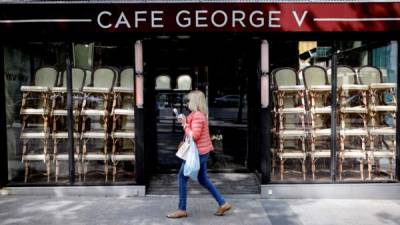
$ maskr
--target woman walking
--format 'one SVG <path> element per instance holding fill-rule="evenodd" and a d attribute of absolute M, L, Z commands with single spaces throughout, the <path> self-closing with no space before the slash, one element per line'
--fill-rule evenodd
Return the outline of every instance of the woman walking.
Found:
<path fill-rule="evenodd" d="M 186 119 L 185 115 L 179 118 L 182 125 L 186 136 L 191 134 L 198 148 L 200 160 L 200 169 L 198 175 L 198 180 L 201 185 L 208 190 L 217 202 L 219 207 L 214 215 L 223 216 L 225 212 L 231 208 L 231 205 L 227 203 L 217 189 L 210 181 L 207 174 L 207 160 L 209 156 L 209 152 L 214 150 L 213 148 L 209 132 L 208 121 L 207 119 L 208 113 L 205 96 L 203 92 L 197 90 L 189 93 L 188 96 L 189 101 L 188 103 L 188 107 L 191 112 Z M 178 210 L 166 216 L 169 218 L 178 218 L 187 217 L 186 205 L 187 193 L 186 185 L 189 178 L 184 176 L 184 166 L 185 162 L 183 161 L 178 174 L 179 190 L 179 203 Z"/>

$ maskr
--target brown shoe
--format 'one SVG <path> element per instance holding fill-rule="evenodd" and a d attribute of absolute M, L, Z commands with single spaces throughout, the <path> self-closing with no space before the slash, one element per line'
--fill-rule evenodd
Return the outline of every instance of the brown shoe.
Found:
<path fill-rule="evenodd" d="M 220 206 L 215 214 L 214 212 L 214 215 L 219 216 L 223 216 L 226 211 L 230 210 L 232 206 L 230 204 L 226 203 L 224 203 L 221 207 Z"/>
<path fill-rule="evenodd" d="M 188 215 L 186 211 L 180 210 L 178 210 L 172 213 L 167 215 L 168 218 L 174 218 L 172 219 L 187 217 Z"/>

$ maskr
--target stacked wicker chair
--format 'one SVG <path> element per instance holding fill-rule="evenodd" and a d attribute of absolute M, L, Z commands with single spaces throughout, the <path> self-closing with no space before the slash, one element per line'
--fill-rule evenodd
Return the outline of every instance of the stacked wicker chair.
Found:
<path fill-rule="evenodd" d="M 368 86 L 360 84 L 357 79 L 356 72 L 350 67 L 342 66 L 338 66 L 338 72 L 337 85 L 339 89 L 339 95 L 340 103 L 339 112 L 340 118 L 339 120 L 341 125 L 340 134 L 339 163 L 339 179 L 343 179 L 343 164 L 346 159 L 357 159 L 360 163 L 360 176 L 362 181 L 364 178 L 364 162 L 366 159 L 366 143 L 368 134 L 367 123 L 368 108 L 367 107 L 367 100 Z M 355 127 L 353 122 L 348 122 L 347 118 L 351 116 L 358 116 L 362 119 L 363 125 L 361 126 Z M 345 146 L 346 139 L 354 140 L 359 138 L 361 142 L 351 141 L 352 145 L 351 148 Z"/>
<path fill-rule="evenodd" d="M 55 163 L 55 181 L 58 181 L 60 170 L 60 161 L 68 161 L 68 152 L 60 152 L 58 146 L 60 143 L 64 143 L 68 138 L 68 132 L 64 129 L 60 129 L 58 125 L 61 121 L 61 124 L 66 124 L 67 112 L 66 106 L 67 92 L 67 74 L 64 70 L 60 77 L 60 83 L 58 87 L 54 87 L 51 89 L 52 93 L 52 108 L 51 112 L 52 120 L 53 156 L 53 160 Z M 83 86 L 90 84 L 90 76 L 87 75 L 86 71 L 80 68 L 72 68 L 72 82 L 73 104 L 73 115 L 75 124 L 74 137 L 75 141 L 74 142 L 75 148 L 74 159 L 77 163 L 79 180 L 81 180 L 82 168 L 81 162 L 80 141 L 80 110 L 83 98 L 82 90 Z"/>
<path fill-rule="evenodd" d="M 273 71 L 272 73 L 274 81 L 277 104 L 276 111 L 276 116 L 278 127 L 274 130 L 278 140 L 276 152 L 272 155 L 277 155 L 280 161 L 280 177 L 283 181 L 285 170 L 285 162 L 289 159 L 299 160 L 301 163 L 303 178 L 306 179 L 306 174 L 305 161 L 306 157 L 305 140 L 306 136 L 305 127 L 305 101 L 304 97 L 305 93 L 305 89 L 303 85 L 299 85 L 299 80 L 296 72 L 290 68 L 280 68 Z M 295 121 L 288 119 L 290 115 L 301 118 L 301 126 L 298 126 Z M 301 143 L 299 148 L 298 141 Z M 293 143 L 290 147 L 290 142 Z"/>
<path fill-rule="evenodd" d="M 316 146 L 318 141 L 322 138 L 329 138 L 331 135 L 331 131 L 327 118 L 329 118 L 332 111 L 331 107 L 328 100 L 331 94 L 331 86 L 329 83 L 327 73 L 325 69 L 321 67 L 317 66 L 310 66 L 305 68 L 302 72 L 304 81 L 307 91 L 307 96 L 309 108 L 309 112 L 311 123 L 310 135 L 311 141 L 311 149 L 310 153 L 311 159 L 312 177 L 315 181 L 316 165 L 318 159 L 330 158 L 331 154 L 328 145 L 324 144 L 325 148 L 317 148 Z"/>
<path fill-rule="evenodd" d="M 294 69 L 284 67 L 275 69 L 272 73 L 274 85 L 274 126 L 272 131 L 276 138 L 275 146 L 272 150 L 272 171 L 273 175 L 277 160 L 280 160 L 280 177 L 281 181 L 285 172 L 285 161 L 289 159 L 299 159 L 303 167 L 303 176 L 305 180 L 305 165 L 306 155 L 310 155 L 311 163 L 312 177 L 315 181 L 318 160 L 332 157 L 326 141 L 332 136 L 329 119 L 333 109 L 338 111 L 340 128 L 338 134 L 339 138 L 338 159 L 339 180 L 343 180 L 343 166 L 347 160 L 352 165 L 355 160 L 359 161 L 360 180 L 364 180 L 364 165 L 368 159 L 368 179 L 372 179 L 373 166 L 375 165 L 376 172 L 386 172 L 393 180 L 393 164 L 395 160 L 396 138 L 396 114 L 397 106 L 396 83 L 385 83 L 380 69 L 370 66 L 364 66 L 356 70 L 347 66 L 337 66 L 337 72 L 338 108 L 332 109 L 330 105 L 331 91 L 330 70 L 317 66 L 310 66 L 303 69 L 300 74 L 303 78 L 305 88 L 301 85 Z M 301 126 L 297 125 L 295 120 L 289 121 L 287 117 L 291 115 L 299 116 L 301 120 Z M 380 169 L 380 159 L 385 159 L 389 162 L 386 171 Z M 309 130 L 305 128 L 304 114 L 309 114 Z M 309 137 L 310 149 L 306 151 L 304 140 Z M 299 141 L 292 146 L 289 142 L 294 140 Z M 369 140 L 369 148 L 366 147 Z"/>
<path fill-rule="evenodd" d="M 159 75 L 156 79 L 156 85 L 155 89 L 158 90 L 171 90 L 171 80 L 170 76 L 166 75 Z"/>
<path fill-rule="evenodd" d="M 369 66 L 364 66 L 359 69 L 358 73 L 361 83 L 369 86 L 369 105 L 370 127 L 369 131 L 370 147 L 369 151 L 367 151 L 368 159 L 368 179 L 372 179 L 372 163 L 376 164 L 377 172 L 380 172 L 380 159 L 386 159 L 389 161 L 387 172 L 392 180 L 393 178 L 393 163 L 395 159 L 396 133 L 396 114 L 397 100 L 395 91 L 396 87 L 396 83 L 384 83 L 381 71 L 377 68 Z M 375 142 L 380 139 L 379 146 L 376 147 Z M 391 115 L 391 120 L 386 116 Z"/>
<path fill-rule="evenodd" d="M 190 76 L 188 75 L 181 75 L 177 77 L 177 88 L 174 90 L 183 91 L 187 91 L 192 90 L 192 80 Z"/>
<path fill-rule="evenodd" d="M 23 144 L 22 157 L 22 162 L 24 163 L 25 171 L 24 181 L 27 182 L 29 173 L 29 163 L 32 161 L 43 161 L 46 166 L 47 182 L 50 182 L 50 172 L 51 166 L 50 155 L 48 151 L 48 145 L 50 132 L 49 123 L 48 123 L 50 115 L 50 89 L 56 85 L 58 77 L 58 73 L 56 69 L 52 67 L 42 67 L 35 72 L 34 81 L 32 86 L 21 86 L 22 100 L 20 114 L 22 121 L 22 125 L 20 138 Z M 43 123 L 43 130 L 34 129 L 34 130 L 29 129 L 28 119 L 34 120 L 37 119 L 42 119 Z M 36 145 L 28 143 L 34 140 L 39 140 L 43 143 L 43 147 L 35 150 Z"/>
<path fill-rule="evenodd" d="M 134 109 L 135 102 L 134 93 L 134 73 L 133 68 L 126 68 L 121 71 L 118 80 L 118 86 L 114 87 L 113 92 L 113 102 L 111 114 L 113 123 L 111 136 L 113 145 L 112 148 L 111 160 L 113 164 L 113 182 L 115 182 L 117 174 L 117 166 L 119 162 L 126 161 L 135 162 L 135 142 Z"/>
<path fill-rule="evenodd" d="M 93 71 L 92 78 L 92 85 L 83 87 L 83 92 L 84 96 L 81 113 L 82 119 L 82 129 L 81 138 L 83 147 L 82 148 L 82 162 L 84 165 L 84 181 L 86 181 L 86 177 L 88 164 L 89 161 L 104 161 L 104 168 L 105 182 L 108 182 L 108 162 L 109 156 L 108 151 L 109 125 L 108 127 L 109 121 L 112 92 L 116 78 L 116 72 L 113 68 L 107 67 L 102 67 Z M 93 139 L 103 141 L 103 145 L 102 149 L 96 149 L 98 143 L 88 146 L 88 142 Z M 99 117 L 100 128 L 96 129 L 93 117 Z"/>

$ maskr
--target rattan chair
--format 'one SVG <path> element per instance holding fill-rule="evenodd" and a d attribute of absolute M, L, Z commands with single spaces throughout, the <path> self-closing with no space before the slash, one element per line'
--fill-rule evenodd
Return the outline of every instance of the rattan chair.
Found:
<path fill-rule="evenodd" d="M 113 94 L 114 92 L 113 105 L 111 115 L 113 118 L 113 124 L 111 136 L 113 145 L 112 147 L 111 160 L 113 164 L 113 182 L 115 182 L 117 174 L 117 166 L 119 162 L 124 161 L 128 161 L 135 162 L 135 141 L 134 118 L 134 107 L 135 103 L 134 84 L 134 73 L 132 68 L 124 68 L 119 75 L 119 86 L 113 88 Z M 131 148 L 124 148 L 124 140 L 131 142 L 132 146 Z"/>
<path fill-rule="evenodd" d="M 192 78 L 188 75 L 179 75 L 177 79 L 177 88 L 174 90 L 181 91 L 185 91 L 192 90 Z"/>
<path fill-rule="evenodd" d="M 48 151 L 49 131 L 49 124 L 48 124 L 50 112 L 49 102 L 50 88 L 56 85 L 58 78 L 58 73 L 56 69 L 52 67 L 43 67 L 38 69 L 35 73 L 34 81 L 32 86 L 21 86 L 22 98 L 20 113 L 22 120 L 22 124 L 20 137 L 23 146 L 22 155 L 22 162 L 24 163 L 25 171 L 24 179 L 25 183 L 28 181 L 29 171 L 29 163 L 32 161 L 43 161 L 46 166 L 47 183 L 50 181 L 51 166 L 50 163 L 50 155 Z M 28 116 L 34 119 L 34 117 L 43 119 L 43 129 L 41 130 L 36 129 L 30 130 L 26 129 Z M 40 140 L 44 146 L 34 149 L 36 148 L 28 143 L 34 140 Z"/>
<path fill-rule="evenodd" d="M 340 108 L 339 109 L 341 129 L 340 130 L 340 139 L 339 162 L 339 178 L 343 180 L 343 164 L 346 159 L 359 160 L 360 166 L 360 174 L 361 180 L 364 180 L 364 162 L 366 159 L 366 142 L 368 138 L 367 119 L 367 99 L 368 85 L 359 84 L 356 74 L 353 68 L 346 66 L 337 66 L 337 85 L 339 89 Z M 354 127 L 352 122 L 347 122 L 347 117 L 357 115 L 363 120 L 363 126 L 359 127 Z M 347 138 L 352 139 L 352 148 L 346 147 L 345 144 Z M 361 139 L 359 143 L 356 142 L 357 139 Z"/>
<path fill-rule="evenodd" d="M 370 145 L 369 151 L 367 151 L 368 159 L 368 179 L 372 179 L 372 167 L 373 163 L 378 173 L 380 170 L 379 159 L 387 159 L 389 163 L 387 172 L 389 175 L 390 179 L 393 179 L 393 161 L 395 160 L 396 134 L 395 130 L 396 126 L 396 114 L 397 108 L 396 83 L 385 83 L 383 80 L 382 74 L 379 68 L 368 66 L 363 66 L 358 71 L 358 76 L 361 83 L 369 86 L 369 105 L 368 109 L 370 118 L 370 127 L 369 131 Z M 384 121 L 387 114 L 391 115 L 393 124 L 387 125 Z M 384 98 L 390 96 L 392 100 L 389 102 Z M 377 145 L 375 141 L 379 141 Z"/>
<path fill-rule="evenodd" d="M 38 69 L 35 73 L 35 78 L 32 86 L 21 86 L 22 97 L 20 114 L 22 118 L 22 131 L 26 126 L 26 121 L 29 116 L 41 116 L 43 119 L 43 127 L 45 132 L 48 132 L 48 117 L 50 113 L 50 107 L 49 103 L 50 89 L 51 88 L 57 85 L 58 73 L 56 69 L 52 67 L 43 67 Z M 26 103 L 29 102 L 29 104 Z"/>
<path fill-rule="evenodd" d="M 60 119 L 64 119 L 64 123 L 68 114 L 66 109 L 67 87 L 67 73 L 65 70 L 62 74 L 60 81 L 60 86 L 51 88 L 52 94 L 52 109 L 51 113 L 53 122 L 52 125 L 53 150 L 54 154 L 53 160 L 55 163 L 56 170 L 55 175 L 55 180 L 57 183 L 60 172 L 60 161 L 68 161 L 68 152 L 59 151 L 58 145 L 65 142 L 68 138 L 68 134 L 67 129 L 60 129 L 57 124 Z M 72 68 L 72 80 L 73 114 L 75 125 L 74 137 L 75 141 L 74 140 L 75 149 L 74 158 L 78 167 L 78 173 L 79 181 L 81 180 L 82 168 L 81 161 L 80 142 L 80 138 L 79 134 L 80 130 L 80 109 L 82 104 L 83 98 L 82 87 L 90 84 L 90 77 L 86 76 L 86 71 L 80 68 Z"/>
<path fill-rule="evenodd" d="M 104 168 L 105 182 L 108 182 L 108 164 L 109 156 L 107 146 L 108 145 L 109 129 L 108 124 L 110 112 L 110 99 L 116 78 L 116 73 L 113 67 L 102 67 L 94 70 L 92 76 L 92 86 L 87 86 L 83 87 L 84 98 L 83 100 L 81 113 L 82 119 L 82 129 L 81 138 L 83 147 L 82 148 L 82 161 L 84 164 L 84 181 L 86 181 L 86 177 L 88 164 L 89 161 L 104 161 Z M 99 139 L 103 141 L 103 146 L 101 151 L 92 146 L 88 148 L 88 141 L 92 139 L 97 140 Z M 101 118 L 98 120 L 100 125 L 99 129 L 96 130 L 93 116 Z M 90 123 L 87 123 L 90 116 Z"/>
<path fill-rule="evenodd" d="M 311 126 L 310 133 L 311 145 L 311 149 L 310 153 L 312 165 L 311 164 L 312 172 L 312 177 L 315 181 L 315 174 L 317 170 L 317 166 L 316 166 L 318 159 L 329 158 L 331 157 L 331 152 L 328 145 L 324 144 L 323 147 L 317 147 L 317 141 L 320 141 L 320 138 L 327 138 L 331 136 L 331 130 L 330 126 L 327 126 L 326 117 L 330 117 L 332 110 L 331 106 L 329 104 L 329 98 L 331 95 L 331 87 L 328 80 L 327 71 L 323 67 L 317 66 L 309 66 L 304 68 L 302 73 L 305 86 L 306 86 L 308 103 L 309 103 L 309 107 Z"/>
<path fill-rule="evenodd" d="M 155 89 L 158 90 L 171 90 L 171 80 L 170 76 L 166 75 L 161 75 L 157 76 L 156 80 L 156 84 Z"/>
<path fill-rule="evenodd" d="M 274 82 L 274 91 L 277 102 L 276 110 L 277 118 L 275 130 L 277 138 L 277 148 L 275 153 L 273 151 L 273 157 L 275 161 L 275 155 L 280 159 L 280 177 L 282 181 L 285 173 L 285 162 L 290 159 L 301 161 L 303 178 L 305 181 L 306 177 L 305 158 L 306 160 L 305 139 L 307 135 L 305 129 L 305 101 L 304 97 L 305 89 L 303 85 L 299 85 L 299 80 L 296 71 L 291 68 L 286 67 L 282 68 L 278 68 L 272 71 L 272 74 Z M 295 121 L 288 119 L 290 115 L 300 118 L 301 127 L 298 126 Z M 301 147 L 296 145 L 289 147 L 289 142 L 296 142 L 301 141 Z"/>

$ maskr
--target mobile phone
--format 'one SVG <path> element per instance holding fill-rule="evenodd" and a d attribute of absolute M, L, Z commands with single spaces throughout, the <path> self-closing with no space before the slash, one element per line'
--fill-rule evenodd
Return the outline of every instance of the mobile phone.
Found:
<path fill-rule="evenodd" d="M 175 108 L 173 108 L 173 111 L 176 117 L 180 116 L 179 115 L 178 110 Z"/>

